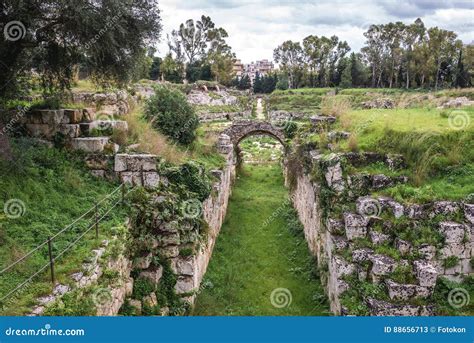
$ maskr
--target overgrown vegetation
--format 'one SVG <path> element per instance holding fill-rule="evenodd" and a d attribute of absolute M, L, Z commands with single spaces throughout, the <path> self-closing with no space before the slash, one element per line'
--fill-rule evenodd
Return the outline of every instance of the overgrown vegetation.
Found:
<path fill-rule="evenodd" d="M 232 194 L 226 219 L 218 238 L 206 276 L 198 293 L 196 306 L 192 315 L 323 315 L 328 313 L 327 301 L 315 270 L 315 263 L 310 255 L 302 232 L 302 228 L 294 212 L 289 206 L 288 194 L 283 185 L 282 171 L 277 164 L 262 166 L 245 166 L 240 173 Z M 292 300 L 289 306 L 281 308 L 272 306 L 270 298 L 272 291 L 277 288 L 286 288 L 291 292 Z"/>
<path fill-rule="evenodd" d="M 169 87 L 161 86 L 155 86 L 155 94 L 148 99 L 145 110 L 145 118 L 151 121 L 154 128 L 161 132 L 174 141 L 184 145 L 190 144 L 194 141 L 196 136 L 195 131 L 199 124 L 199 120 L 192 107 L 187 101 L 185 96 L 180 92 Z"/>
<path fill-rule="evenodd" d="M 23 138 L 14 141 L 15 162 L 11 164 L 1 163 L 0 196 L 2 207 L 9 201 L 16 201 L 22 209 L 18 218 L 9 217 L 3 211 L 0 217 L 0 259 L 2 268 L 12 263 L 79 217 L 115 188 L 116 184 L 92 177 L 84 165 L 80 154 L 50 148 L 36 144 L 31 140 Z M 118 206 L 115 211 L 111 212 L 100 225 L 98 240 L 92 230 L 67 253 L 55 262 L 56 280 L 64 284 L 71 283 L 70 274 L 80 270 L 84 259 L 88 257 L 92 249 L 98 247 L 103 239 L 108 238 L 115 232 L 114 227 L 121 225 L 125 218 L 125 210 Z M 33 283 L 27 285 L 3 304 L 2 314 L 19 315 L 27 313 L 36 302 L 36 297 L 51 293 L 50 275 L 47 268 L 44 273 L 40 274 Z M 4 295 L 48 262 L 48 251 L 46 246 L 0 277 L 0 294 Z M 57 255 L 64 249 L 92 223 L 93 217 L 87 216 L 53 240 L 53 255 Z"/>

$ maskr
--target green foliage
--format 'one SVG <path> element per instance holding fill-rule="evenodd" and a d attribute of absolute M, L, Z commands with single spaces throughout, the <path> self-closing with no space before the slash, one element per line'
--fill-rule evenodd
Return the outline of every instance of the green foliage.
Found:
<path fill-rule="evenodd" d="M 283 131 L 286 137 L 290 139 L 294 138 L 298 129 L 298 124 L 297 126 L 296 122 L 289 120 L 291 121 L 286 121 L 283 125 Z"/>
<path fill-rule="evenodd" d="M 5 40 L 0 47 L 0 73 L 3 77 L 0 86 L 0 98 L 15 98 L 23 85 L 22 81 L 33 77 L 32 70 L 39 75 L 39 81 L 44 92 L 51 94 L 58 90 L 69 89 L 78 65 L 86 66 L 88 70 L 98 82 L 124 84 L 138 76 L 146 56 L 146 47 L 157 41 L 162 30 L 160 14 L 156 1 L 141 0 L 104 2 L 99 6 L 80 6 L 75 2 L 61 0 L 29 2 L 7 0 L 1 22 L 20 21 L 24 27 L 19 34 L 25 36 L 17 40 Z M 106 33 L 104 35 L 104 19 L 108 22 Z M 58 36 L 64 37 L 59 44 Z"/>
<path fill-rule="evenodd" d="M 296 214 L 288 205 L 288 194 L 283 185 L 282 169 L 276 164 L 267 165 L 245 166 L 237 178 L 229 205 L 227 215 L 201 288 L 198 293 L 193 315 L 326 315 L 329 310 L 326 298 L 318 276 L 314 271 L 316 265 L 309 252 L 302 234 L 301 224 L 297 223 Z M 279 309 L 271 305 L 270 298 L 271 292 L 276 288 L 287 288 L 292 293 L 292 302 L 290 306 Z"/>
<path fill-rule="evenodd" d="M 185 96 L 179 91 L 163 86 L 157 86 L 155 89 L 155 94 L 149 98 L 146 104 L 145 114 L 145 118 L 151 121 L 155 128 L 173 140 L 182 144 L 189 144 L 193 142 L 196 136 L 195 131 L 199 124 L 199 120 L 192 107 L 187 101 Z"/>
<path fill-rule="evenodd" d="M 445 258 L 443 262 L 443 266 L 446 268 L 452 268 L 456 266 L 459 262 L 459 257 L 457 256 L 450 256 L 446 258 Z"/>
<path fill-rule="evenodd" d="M 398 283 L 403 284 L 414 284 L 416 283 L 416 279 L 413 272 L 413 268 L 411 264 L 408 264 L 408 265 L 401 266 L 403 265 L 398 265 L 395 269 L 390 275 L 389 278 Z"/>
<path fill-rule="evenodd" d="M 160 68 L 162 61 L 163 60 L 159 57 L 153 57 L 151 66 L 149 72 L 149 78 L 152 80 L 158 80 L 160 76 L 161 73 Z"/>
<path fill-rule="evenodd" d="M 349 276 L 344 279 L 349 283 L 349 289 L 341 295 L 341 305 L 347 308 L 350 315 L 365 316 L 369 315 L 369 311 L 366 302 L 367 298 L 372 298 L 382 300 L 389 300 L 382 283 L 376 284 L 366 281 L 360 281 L 356 276 Z"/>
<path fill-rule="evenodd" d="M 203 201 L 210 195 L 211 189 L 210 178 L 206 175 L 204 167 L 200 164 L 191 161 L 184 163 L 182 166 L 165 168 L 162 170 L 164 177 L 165 175 L 172 184 L 185 186 L 188 191 L 196 194 L 199 200 Z"/>
<path fill-rule="evenodd" d="M 15 164 L 0 163 L 0 192 L 1 206 L 10 199 L 20 199 L 25 205 L 25 211 L 21 217 L 14 219 L 0 216 L 0 259 L 2 268 L 13 262 L 85 213 L 98 201 L 111 192 L 117 185 L 105 180 L 94 178 L 84 165 L 83 155 L 72 152 L 48 148 L 29 139 L 19 139 L 13 141 Z M 114 227 L 121 225 L 126 215 L 126 207 L 117 206 L 100 224 L 99 239 L 96 240 L 93 232 L 84 236 L 72 249 L 56 262 L 56 277 L 59 282 L 65 282 L 71 273 L 76 272 L 82 264 L 82 260 L 98 247 L 103 239 L 110 239 Z M 8 273 L 0 279 L 0 293 L 5 294 L 27 278 L 48 262 L 48 252 L 44 248 L 32 255 L 12 273 Z M 50 292 L 50 277 L 47 271 L 36 278 L 34 283 L 20 292 L 14 303 L 14 307 L 8 306 L 2 314 L 21 315 L 30 309 L 31 298 L 40 296 Z M 90 217 L 86 217 L 54 240 L 53 247 L 53 254 L 58 254 L 76 239 L 90 224 Z M 104 201 L 104 208 L 109 208 L 111 201 Z"/>
<path fill-rule="evenodd" d="M 76 289 L 72 291 L 65 293 L 60 299 L 56 301 L 45 309 L 44 315 L 49 316 L 91 316 L 96 315 L 96 309 L 93 300 L 93 287 L 90 287 L 84 290 L 80 289 Z"/>
<path fill-rule="evenodd" d="M 442 277 L 439 277 L 432 296 L 432 299 L 436 305 L 436 314 L 442 316 L 465 315 L 472 316 L 474 313 L 474 306 L 473 302 L 468 300 L 474 298 L 474 276 L 471 275 L 466 277 L 463 282 L 459 283 L 454 282 Z M 454 302 L 454 305 L 464 305 L 457 308 L 452 306 L 449 301 Z"/>
<path fill-rule="evenodd" d="M 155 287 L 152 282 L 147 279 L 142 278 L 138 278 L 134 280 L 134 281 L 132 297 L 140 300 L 147 296 L 151 293 L 155 291 Z"/>

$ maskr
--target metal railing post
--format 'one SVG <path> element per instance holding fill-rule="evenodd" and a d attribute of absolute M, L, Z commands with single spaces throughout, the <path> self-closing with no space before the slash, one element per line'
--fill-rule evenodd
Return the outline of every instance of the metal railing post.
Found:
<path fill-rule="evenodd" d="M 144 170 L 143 165 L 141 165 L 140 170 L 141 186 L 144 187 L 145 187 L 144 176 Z"/>
<path fill-rule="evenodd" d="M 122 196 L 121 201 L 122 205 L 124 205 L 125 201 L 125 183 L 122 183 L 121 190 L 121 198 Z"/>
<path fill-rule="evenodd" d="M 52 251 L 52 241 L 50 235 L 48 238 L 48 247 L 50 263 L 51 279 L 53 286 L 55 283 L 54 264 L 54 261 Z"/>
<path fill-rule="evenodd" d="M 99 216 L 98 207 L 98 203 L 96 203 L 95 210 L 95 228 L 96 236 L 97 240 L 99 236 L 98 232 L 99 228 L 98 224 L 99 226 Z"/>

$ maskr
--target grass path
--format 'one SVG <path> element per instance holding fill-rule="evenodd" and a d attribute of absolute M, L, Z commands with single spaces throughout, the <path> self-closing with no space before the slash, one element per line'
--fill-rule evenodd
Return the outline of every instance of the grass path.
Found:
<path fill-rule="evenodd" d="M 279 215 L 264 228 L 262 224 L 278 209 L 282 209 L 288 195 L 284 186 L 281 168 L 277 164 L 247 166 L 241 171 L 234 187 L 225 222 L 218 238 L 210 264 L 197 299 L 193 315 L 325 315 L 329 309 L 320 283 L 313 269 L 315 264 L 310 255 L 302 231 L 293 232 L 289 228 L 287 216 Z M 274 298 L 274 304 L 285 304 L 291 296 L 291 304 L 280 308 L 272 305 L 271 294 L 277 288 L 287 289 L 286 294 Z"/>

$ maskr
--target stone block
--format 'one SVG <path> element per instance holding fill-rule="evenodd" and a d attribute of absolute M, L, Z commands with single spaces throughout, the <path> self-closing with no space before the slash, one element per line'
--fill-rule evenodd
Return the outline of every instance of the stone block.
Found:
<path fill-rule="evenodd" d="M 150 267 L 152 260 L 152 253 L 148 253 L 147 255 L 140 257 L 135 258 L 135 259 L 133 262 L 133 266 L 134 268 L 143 269 L 147 269 Z"/>
<path fill-rule="evenodd" d="M 459 224 L 459 223 L 444 221 L 446 222 L 443 222 L 439 223 L 438 230 L 445 238 L 445 242 L 448 243 L 462 243 L 464 239 L 466 233 L 464 224 Z"/>
<path fill-rule="evenodd" d="M 463 204 L 464 215 L 466 219 L 470 224 L 474 224 L 474 204 L 470 204 L 464 203 L 466 204 Z"/>
<path fill-rule="evenodd" d="M 418 316 L 421 310 L 421 306 L 409 305 L 404 305 L 392 304 L 386 301 L 369 298 L 367 301 L 367 305 L 369 308 L 370 314 L 376 316 Z"/>
<path fill-rule="evenodd" d="M 197 270 L 196 271 L 197 266 L 195 266 L 195 262 L 193 258 L 191 257 L 184 258 L 182 257 L 178 257 L 175 262 L 176 270 L 177 274 L 180 275 L 193 276 Z"/>
<path fill-rule="evenodd" d="M 179 247 L 177 246 L 167 246 L 160 249 L 160 251 L 161 255 L 165 258 L 170 258 L 177 257 L 179 254 Z"/>
<path fill-rule="evenodd" d="M 436 247 L 433 246 L 428 244 L 423 244 L 419 246 L 417 251 L 423 259 L 430 260 L 434 259 L 436 255 Z"/>
<path fill-rule="evenodd" d="M 345 230 L 344 223 L 340 220 L 329 218 L 328 218 L 326 222 L 326 227 L 328 231 L 332 234 L 336 235 L 340 235 L 344 234 Z"/>
<path fill-rule="evenodd" d="M 471 259 L 465 258 L 467 259 L 461 259 L 461 263 L 462 271 L 463 274 L 469 274 L 474 273 L 474 269 L 472 264 Z"/>
<path fill-rule="evenodd" d="M 388 292 L 390 299 L 395 300 L 409 300 L 413 298 L 426 298 L 432 294 L 433 288 L 418 286 L 420 285 L 406 284 L 400 284 L 395 282 L 391 280 L 386 280 L 385 283 L 387 287 Z"/>
<path fill-rule="evenodd" d="M 142 304 L 140 300 L 132 299 L 130 300 L 129 301 L 129 305 L 134 308 L 135 313 L 138 315 L 140 315 L 142 312 Z"/>
<path fill-rule="evenodd" d="M 366 248 L 363 248 L 359 249 L 353 250 L 352 255 L 353 262 L 359 263 L 362 262 L 369 261 L 374 252 L 372 249 Z"/>
<path fill-rule="evenodd" d="M 58 127 L 58 132 L 70 139 L 79 137 L 80 135 L 80 126 L 77 124 L 60 124 Z"/>
<path fill-rule="evenodd" d="M 335 255 L 334 254 L 331 260 L 332 268 L 332 269 L 336 277 L 339 278 L 345 275 L 349 275 L 355 272 L 355 265 L 346 261 L 346 260 L 339 256 Z"/>
<path fill-rule="evenodd" d="M 43 124 L 56 125 L 60 125 L 58 124 L 64 123 L 64 110 L 37 110 L 37 112 L 41 114 Z"/>
<path fill-rule="evenodd" d="M 69 123 L 73 124 L 77 124 L 81 122 L 83 118 L 83 110 L 81 109 L 64 109 L 64 115 L 67 119 Z"/>
<path fill-rule="evenodd" d="M 413 262 L 414 270 L 415 274 L 420 286 L 433 287 L 436 283 L 438 273 L 434 266 L 430 262 L 422 260 L 418 260 Z"/>
<path fill-rule="evenodd" d="M 151 308 L 152 308 L 158 305 L 157 298 L 156 299 L 156 294 L 153 292 L 143 298 L 143 304 Z"/>
<path fill-rule="evenodd" d="M 76 150 L 80 150 L 93 153 L 100 152 L 104 151 L 105 147 L 109 140 L 109 138 L 107 137 L 85 137 L 81 138 L 75 138 L 71 141 L 72 147 L 72 148 Z"/>
<path fill-rule="evenodd" d="M 390 208 L 395 218 L 399 218 L 403 216 L 404 214 L 404 206 L 397 202 L 392 200 L 387 203 L 387 207 Z"/>
<path fill-rule="evenodd" d="M 346 238 L 342 236 L 336 235 L 330 235 L 332 243 L 336 250 L 339 250 L 344 249 L 348 247 L 348 242 Z"/>
<path fill-rule="evenodd" d="M 195 287 L 194 282 L 192 277 L 186 276 L 180 276 L 177 281 L 175 285 L 175 292 L 178 294 L 188 293 L 194 290 Z"/>
<path fill-rule="evenodd" d="M 384 189 L 393 185 L 393 182 L 391 178 L 383 174 L 377 174 L 372 176 L 371 181 L 371 187 L 376 190 Z"/>
<path fill-rule="evenodd" d="M 117 154 L 115 157 L 115 164 L 114 171 L 118 172 L 123 171 L 156 171 L 157 157 L 156 155 L 146 154 L 137 154 L 133 155 L 125 154 Z"/>
<path fill-rule="evenodd" d="M 406 255 L 410 253 L 412 248 L 412 244 L 410 242 L 397 238 L 396 237 L 394 244 L 395 242 L 395 247 L 399 250 L 402 255 Z"/>
<path fill-rule="evenodd" d="M 150 270 L 145 270 L 141 272 L 140 271 L 139 277 L 147 280 L 151 282 L 152 284 L 157 285 L 160 281 L 162 277 L 163 273 L 163 267 L 161 266 L 157 266 L 159 267 L 154 267 Z"/>
<path fill-rule="evenodd" d="M 96 112 L 95 108 L 84 108 L 83 110 L 83 114 L 82 121 L 85 122 L 91 122 L 95 120 L 96 118 Z"/>
<path fill-rule="evenodd" d="M 426 207 L 421 205 L 415 204 L 412 205 L 408 205 L 405 209 L 405 215 L 406 215 L 411 219 L 422 219 L 426 217 L 427 216 Z"/>
<path fill-rule="evenodd" d="M 373 217 L 371 216 L 376 216 L 376 217 L 380 215 L 382 210 L 382 206 L 378 200 L 373 198 L 369 196 L 364 196 L 366 197 L 361 197 L 357 198 L 356 203 L 356 210 L 358 214 L 366 217 L 368 216 Z"/>
<path fill-rule="evenodd" d="M 390 273 L 394 270 L 396 266 L 396 262 L 394 259 L 387 256 L 378 254 L 370 255 L 370 259 L 373 263 L 371 271 L 373 275 L 380 276 L 386 275 Z"/>
<path fill-rule="evenodd" d="M 179 233 L 175 232 L 177 233 L 173 233 L 165 235 L 160 235 L 158 238 L 160 245 L 160 246 L 179 245 L 180 243 L 180 237 Z"/>
<path fill-rule="evenodd" d="M 344 217 L 345 229 L 346 235 L 349 240 L 353 240 L 357 238 L 363 238 L 367 236 L 367 231 L 368 219 L 365 217 L 360 215 L 349 213 L 344 213 Z"/>
<path fill-rule="evenodd" d="M 456 213 L 460 210 L 460 206 L 457 202 L 447 201 L 438 201 L 433 204 L 433 207 L 431 212 L 429 216 L 432 218 L 436 216 L 437 215 L 447 215 Z"/>
<path fill-rule="evenodd" d="M 390 235 L 389 235 L 379 232 L 371 230 L 369 233 L 369 235 L 370 239 L 373 244 L 378 245 L 384 244 L 384 243 L 389 241 L 390 239 Z"/>
<path fill-rule="evenodd" d="M 144 172 L 143 175 L 144 187 L 151 188 L 157 187 L 160 183 L 160 177 L 158 173 L 156 172 Z"/>

